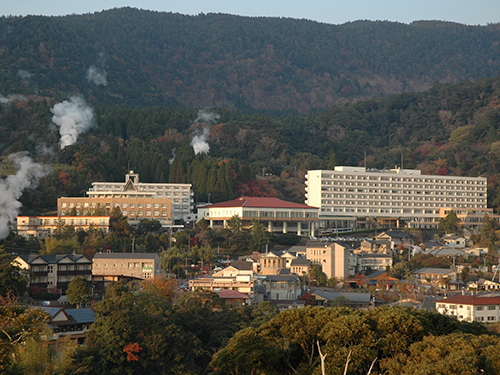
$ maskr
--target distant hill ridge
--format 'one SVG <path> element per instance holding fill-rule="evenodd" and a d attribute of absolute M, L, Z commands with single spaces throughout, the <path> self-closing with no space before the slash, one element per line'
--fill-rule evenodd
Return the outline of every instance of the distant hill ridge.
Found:
<path fill-rule="evenodd" d="M 121 8 L 91 14 L 51 17 L 32 16 L 0 18 L 0 69 L 2 76 L 0 91 L 2 95 L 29 94 L 60 96 L 81 92 L 92 101 L 113 105 L 139 106 L 164 105 L 204 108 L 218 106 L 247 111 L 296 111 L 302 113 L 365 99 L 377 98 L 406 91 L 429 89 L 434 82 L 453 83 L 497 76 L 500 70 L 500 25 L 468 26 L 449 22 L 419 21 L 409 25 L 385 21 L 360 21 L 337 25 L 285 18 L 245 17 L 223 14 L 202 14 L 194 16 Z"/>

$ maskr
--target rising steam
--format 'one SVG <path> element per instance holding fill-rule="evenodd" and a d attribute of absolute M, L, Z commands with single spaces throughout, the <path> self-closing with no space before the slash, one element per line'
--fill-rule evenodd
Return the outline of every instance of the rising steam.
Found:
<path fill-rule="evenodd" d="M 195 124 L 201 124 L 202 130 L 195 134 L 191 142 L 191 146 L 194 148 L 195 155 L 202 152 L 208 154 L 210 148 L 208 142 L 208 137 L 210 133 L 210 129 L 213 124 L 220 118 L 220 115 L 206 110 L 199 110 L 197 118 L 192 122 Z"/>
<path fill-rule="evenodd" d="M 98 66 L 91 65 L 87 71 L 87 75 L 86 77 L 89 83 L 92 83 L 96 85 L 102 85 L 107 86 L 107 74 L 105 70 L 105 56 L 102 51 L 98 56 Z"/>
<path fill-rule="evenodd" d="M 31 158 L 24 153 L 17 153 L 9 156 L 9 158 L 13 163 L 18 172 L 14 175 L 10 175 L 5 179 L 0 179 L 0 240 L 6 238 L 10 232 L 9 222 L 14 220 L 17 216 L 22 205 L 18 200 L 22 196 L 22 192 L 26 189 L 37 188 L 39 180 L 50 173 L 50 168 L 40 164 L 34 163 Z"/>
<path fill-rule="evenodd" d="M 107 74 L 105 70 L 97 67 L 93 65 L 91 65 L 87 71 L 86 79 L 87 77 L 87 81 L 96 85 L 102 85 L 106 86 L 107 84 Z"/>
<path fill-rule="evenodd" d="M 84 133 L 93 127 L 93 111 L 85 102 L 81 97 L 73 97 L 68 101 L 64 101 L 55 105 L 51 110 L 54 115 L 52 118 L 53 123 L 60 127 L 60 132 L 61 136 L 60 145 L 61 149 L 73 144 L 76 142 L 79 135 Z"/>

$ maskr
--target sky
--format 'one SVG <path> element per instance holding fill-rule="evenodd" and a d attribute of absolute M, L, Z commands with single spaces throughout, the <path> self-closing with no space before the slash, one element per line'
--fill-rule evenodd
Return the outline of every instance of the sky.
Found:
<path fill-rule="evenodd" d="M 407 24 L 417 20 L 438 20 L 456 22 L 469 25 L 483 25 L 500 22 L 500 0 L 311 0 L 307 1 L 301 0 L 163 0 L 88 0 L 82 1 L 60 0 L 0 0 L 0 15 L 9 16 L 41 15 L 56 16 L 99 12 L 103 10 L 128 6 L 135 8 L 194 15 L 202 13 L 224 13 L 247 16 L 287 17 L 291 18 L 306 19 L 333 24 L 342 24 L 346 22 L 358 20 L 384 20 L 400 22 Z"/>

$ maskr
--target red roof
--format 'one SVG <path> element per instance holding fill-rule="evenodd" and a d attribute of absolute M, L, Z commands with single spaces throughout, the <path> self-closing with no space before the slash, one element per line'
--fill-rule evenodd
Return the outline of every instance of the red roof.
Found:
<path fill-rule="evenodd" d="M 216 208 L 219 207 L 244 207 L 267 208 L 289 208 L 310 209 L 314 209 L 317 207 L 308 206 L 308 205 L 291 202 L 284 201 L 280 199 L 271 197 L 241 197 L 234 200 L 212 204 L 204 207 Z"/>
<path fill-rule="evenodd" d="M 449 303 L 469 305 L 500 305 L 500 297 L 482 297 L 466 295 L 457 295 L 445 299 L 437 300 L 436 303 Z"/>
<path fill-rule="evenodd" d="M 220 298 L 225 299 L 247 299 L 250 297 L 246 294 L 245 294 L 232 290 L 226 290 L 224 289 L 216 293 L 219 295 Z"/>

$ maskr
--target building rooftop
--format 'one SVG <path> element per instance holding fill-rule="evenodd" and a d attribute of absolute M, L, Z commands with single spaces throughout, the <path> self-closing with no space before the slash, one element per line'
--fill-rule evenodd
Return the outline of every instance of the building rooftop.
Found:
<path fill-rule="evenodd" d="M 456 295 L 454 296 L 438 300 L 436 300 L 436 303 L 445 303 L 449 304 L 452 303 L 470 305 L 500 305 L 500 296 L 490 297 L 482 297 L 467 295 Z"/>
<path fill-rule="evenodd" d="M 269 197 L 244 197 L 244 196 L 234 200 L 212 204 L 210 205 L 204 206 L 205 208 L 232 207 L 240 207 L 263 208 L 278 208 L 301 209 L 317 209 L 316 207 L 308 206 L 308 205 L 291 202 L 281 200 L 281 199 Z"/>
<path fill-rule="evenodd" d="M 94 259 L 153 259 L 157 256 L 159 256 L 158 253 L 99 253 L 95 254 Z"/>

